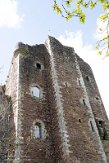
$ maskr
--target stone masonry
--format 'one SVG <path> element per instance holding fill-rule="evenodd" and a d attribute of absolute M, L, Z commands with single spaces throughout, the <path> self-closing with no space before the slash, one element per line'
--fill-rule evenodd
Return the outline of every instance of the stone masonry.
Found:
<path fill-rule="evenodd" d="M 16 49 L 15 49 L 6 83 L 6 85 L 0 87 L 0 163 L 109 163 L 109 123 L 93 74 L 90 66 L 81 59 L 75 52 L 73 48 L 64 46 L 57 40 L 53 37 L 49 36 L 45 44 L 30 46 L 19 42 Z"/>

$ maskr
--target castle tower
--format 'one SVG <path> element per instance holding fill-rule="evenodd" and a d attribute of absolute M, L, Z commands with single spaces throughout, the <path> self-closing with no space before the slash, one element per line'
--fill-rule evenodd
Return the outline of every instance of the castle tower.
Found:
<path fill-rule="evenodd" d="M 7 163 L 109 163 L 109 139 L 108 135 L 109 125 L 106 113 L 90 66 L 75 54 L 74 49 L 69 47 L 64 46 L 53 37 L 49 37 L 45 44 L 30 46 L 19 42 L 17 49 L 15 50 L 6 85 L 6 90 L 5 94 L 11 97 L 12 105 L 12 110 L 8 121 L 9 135 Z"/>

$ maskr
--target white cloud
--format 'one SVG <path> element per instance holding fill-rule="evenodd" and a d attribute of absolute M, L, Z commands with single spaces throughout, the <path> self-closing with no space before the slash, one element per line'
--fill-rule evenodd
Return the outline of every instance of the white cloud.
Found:
<path fill-rule="evenodd" d="M 64 35 L 59 36 L 59 38 L 58 39 L 65 45 L 69 46 L 74 47 L 76 53 L 80 56 L 87 62 L 93 66 L 94 65 L 96 65 L 96 61 L 99 60 L 101 60 L 101 58 L 97 56 L 96 52 L 91 44 L 84 44 L 83 40 L 82 33 L 81 31 L 72 32 L 68 32 L 66 31 Z M 92 61 L 93 59 L 93 63 Z"/>
<path fill-rule="evenodd" d="M 88 63 L 92 67 L 94 74 L 95 77 L 100 91 L 101 97 L 102 95 L 103 102 L 105 106 L 108 116 L 109 118 L 109 108 L 108 110 L 109 104 L 109 98 L 108 100 L 109 93 L 109 89 L 108 85 L 109 81 L 109 75 L 108 77 L 109 71 L 109 57 L 105 58 L 107 59 L 102 59 L 102 57 L 98 56 L 96 52 L 93 47 L 93 45 L 89 44 L 84 44 L 83 41 L 82 33 L 81 31 L 73 32 L 68 32 L 66 31 L 64 35 L 62 35 L 58 38 L 62 44 L 73 47 L 74 48 L 76 53 Z"/>
<path fill-rule="evenodd" d="M 17 1 L 15 0 L 0 0 L 0 27 L 9 27 L 13 28 L 14 27 L 18 27 L 20 26 L 23 19 L 23 17 L 18 15 L 17 10 Z"/>

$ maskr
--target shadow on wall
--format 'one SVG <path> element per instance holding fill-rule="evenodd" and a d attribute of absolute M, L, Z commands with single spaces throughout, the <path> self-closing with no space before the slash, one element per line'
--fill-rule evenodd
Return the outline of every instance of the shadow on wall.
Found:
<path fill-rule="evenodd" d="M 15 146 L 14 144 L 15 140 L 15 130 L 14 119 L 14 115 L 12 109 L 11 98 L 9 96 L 5 95 L 5 86 L 0 86 L 0 163 L 4 163 L 7 162 L 7 159 L 13 159 L 14 157 L 14 151 L 13 153 Z"/>

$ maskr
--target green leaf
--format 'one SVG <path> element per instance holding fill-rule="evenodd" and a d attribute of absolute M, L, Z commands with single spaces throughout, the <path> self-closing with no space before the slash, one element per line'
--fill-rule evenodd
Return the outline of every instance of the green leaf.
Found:
<path fill-rule="evenodd" d="M 81 5 L 83 2 L 83 0 L 80 0 L 76 2 L 77 5 Z"/>
<path fill-rule="evenodd" d="M 90 8 L 92 9 L 96 6 L 96 2 L 91 1 L 90 4 Z"/>
<path fill-rule="evenodd" d="M 109 2 L 105 3 L 103 3 L 102 6 L 104 10 L 109 9 Z"/>
<path fill-rule="evenodd" d="M 67 2 L 65 3 L 67 7 L 70 7 L 71 2 L 68 0 L 69 1 L 65 1 Z"/>
<path fill-rule="evenodd" d="M 104 30 L 102 28 L 98 28 L 100 29 L 98 30 L 102 32 Z"/>
<path fill-rule="evenodd" d="M 102 51 L 100 51 L 99 50 L 98 55 L 102 55 Z"/>
<path fill-rule="evenodd" d="M 85 3 L 82 3 L 82 5 L 83 7 L 88 8 L 89 7 L 87 3 L 83 2 Z"/>
<path fill-rule="evenodd" d="M 86 18 L 86 14 L 82 13 L 80 17 L 80 23 L 83 24 L 85 23 Z"/>
<path fill-rule="evenodd" d="M 97 46 L 94 48 L 97 50 L 100 48 Z"/>
<path fill-rule="evenodd" d="M 103 14 L 99 17 L 101 21 L 106 21 L 108 18 L 108 14 L 106 13 L 104 14 Z"/>
<path fill-rule="evenodd" d="M 103 3 L 107 0 L 98 0 L 98 2 Z"/>
<path fill-rule="evenodd" d="M 69 13 L 67 14 L 66 15 L 66 20 L 69 21 L 72 17 L 73 16 Z"/>
<path fill-rule="evenodd" d="M 77 9 L 78 14 L 81 10 L 80 5 L 77 5 L 76 7 Z"/>
<path fill-rule="evenodd" d="M 54 4 L 53 7 L 57 14 L 61 14 L 62 12 L 61 7 L 56 4 Z"/>

